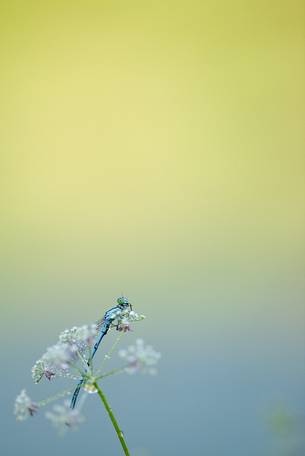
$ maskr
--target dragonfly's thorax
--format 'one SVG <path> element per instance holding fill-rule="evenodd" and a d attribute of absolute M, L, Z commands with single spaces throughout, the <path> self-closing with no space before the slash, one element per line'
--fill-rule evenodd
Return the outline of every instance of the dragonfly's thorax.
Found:
<path fill-rule="evenodd" d="M 119 306 L 115 306 L 107 311 L 104 316 L 104 321 L 110 321 L 115 320 L 118 311 L 121 311 L 121 308 Z"/>
<path fill-rule="evenodd" d="M 125 310 L 128 308 L 130 308 L 130 304 L 127 298 L 123 296 L 117 299 L 117 303 L 119 303 L 114 307 L 110 309 L 105 313 L 104 317 L 104 321 L 112 321 L 116 319 L 117 317 L 118 312 Z"/>
<path fill-rule="evenodd" d="M 129 303 L 127 304 L 120 304 L 116 307 L 119 308 L 120 310 L 124 310 L 130 307 Z"/>

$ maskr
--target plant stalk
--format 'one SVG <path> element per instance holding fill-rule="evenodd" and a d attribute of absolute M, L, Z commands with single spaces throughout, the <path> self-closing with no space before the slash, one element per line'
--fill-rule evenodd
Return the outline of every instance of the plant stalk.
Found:
<path fill-rule="evenodd" d="M 98 382 L 94 382 L 93 385 L 96 389 L 106 410 L 107 410 L 108 414 L 117 434 L 119 440 L 126 456 L 130 456 L 130 454 L 127 446 L 125 441 L 123 433 L 120 428 L 110 406 L 109 405 L 107 400 L 104 394 L 101 389 L 97 383 Z"/>

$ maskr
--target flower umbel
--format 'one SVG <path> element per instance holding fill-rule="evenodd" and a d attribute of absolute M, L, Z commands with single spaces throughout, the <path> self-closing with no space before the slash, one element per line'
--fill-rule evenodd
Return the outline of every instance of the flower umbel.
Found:
<path fill-rule="evenodd" d="M 84 417 L 78 409 L 71 409 L 67 400 L 62 405 L 58 405 L 53 406 L 53 412 L 46 412 L 45 416 L 58 430 L 60 434 L 64 434 L 68 429 L 76 430 L 80 424 L 84 421 Z"/>
<path fill-rule="evenodd" d="M 95 323 L 90 325 L 84 325 L 80 327 L 73 327 L 72 329 L 63 331 L 59 336 L 59 342 L 69 344 L 76 347 L 78 351 L 82 354 L 92 347 L 94 341 L 98 334 L 97 327 Z"/>
<path fill-rule="evenodd" d="M 127 361 L 127 365 L 125 369 L 127 373 L 132 374 L 139 372 L 151 374 L 153 375 L 157 373 L 157 369 L 154 367 L 158 362 L 161 356 L 161 354 L 155 351 L 152 346 L 148 345 L 145 346 L 143 339 L 137 339 L 135 345 L 130 346 L 126 349 L 118 351 L 119 356 L 126 361 Z"/>
<path fill-rule="evenodd" d="M 131 323 L 134 322 L 143 320 L 145 317 L 144 315 L 140 315 L 133 311 L 129 311 L 127 315 L 122 313 L 119 318 L 117 327 L 118 331 L 126 332 L 131 330 Z"/>
<path fill-rule="evenodd" d="M 17 397 L 15 401 L 14 412 L 18 421 L 23 421 L 27 419 L 29 417 L 34 415 L 38 410 L 38 405 L 34 403 L 31 399 L 27 394 L 25 389 L 23 389 L 19 395 Z"/>

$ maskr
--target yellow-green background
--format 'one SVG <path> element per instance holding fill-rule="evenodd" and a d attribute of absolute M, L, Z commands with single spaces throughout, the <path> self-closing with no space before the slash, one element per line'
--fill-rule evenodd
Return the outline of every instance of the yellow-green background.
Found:
<path fill-rule="evenodd" d="M 266 416 L 278 402 L 284 402 L 295 413 L 304 406 L 304 250 L 304 6 L 302 1 L 64 1 L 0 1 L 1 103 L 0 107 L 1 151 L 1 312 L 5 402 L 2 428 L 8 424 L 3 455 L 37 454 L 84 454 L 84 450 L 109 456 L 120 454 L 112 430 L 93 399 L 89 419 L 82 432 L 59 442 L 41 419 L 18 428 L 10 414 L 14 396 L 24 384 L 34 397 L 49 392 L 30 385 L 29 367 L 64 327 L 97 319 L 122 291 L 127 294 L 137 310 L 149 317 L 128 337 L 130 342 L 139 334 L 164 354 L 157 379 L 116 379 L 106 385 L 132 448 L 142 455 L 263 455 L 278 454 L 277 442 L 269 434 Z"/>

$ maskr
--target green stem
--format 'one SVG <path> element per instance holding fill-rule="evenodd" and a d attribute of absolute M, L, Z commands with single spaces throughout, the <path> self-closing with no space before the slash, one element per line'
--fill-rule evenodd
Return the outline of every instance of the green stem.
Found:
<path fill-rule="evenodd" d="M 102 369 L 106 360 L 110 358 L 113 352 L 118 344 L 120 340 L 124 334 L 122 331 L 117 337 L 107 353 L 104 357 L 100 366 L 96 373 L 102 372 Z"/>
<path fill-rule="evenodd" d="M 121 430 L 112 411 L 104 394 L 97 383 L 98 382 L 94 382 L 93 384 L 97 391 L 109 415 L 111 421 L 114 427 L 121 444 L 122 447 L 126 456 L 130 456 L 130 454 L 124 438 L 123 432 Z"/>
<path fill-rule="evenodd" d="M 114 369 L 105 373 L 106 374 L 103 374 L 97 377 L 95 377 L 96 382 L 97 381 L 106 377 L 120 373 L 124 372 L 125 370 L 125 368 L 118 368 Z"/>

